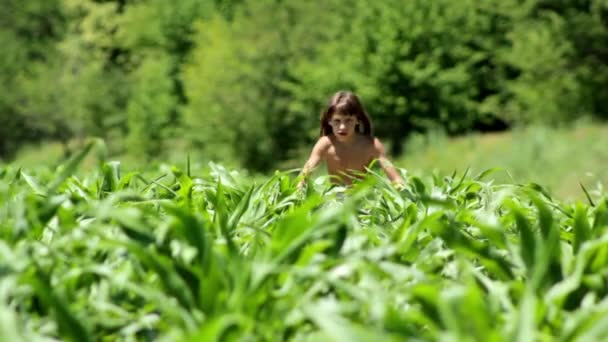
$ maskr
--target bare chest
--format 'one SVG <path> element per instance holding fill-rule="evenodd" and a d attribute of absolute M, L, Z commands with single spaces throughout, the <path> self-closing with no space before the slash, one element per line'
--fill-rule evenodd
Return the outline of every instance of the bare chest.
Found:
<path fill-rule="evenodd" d="M 346 149 L 348 148 L 341 148 L 338 146 L 333 146 L 328 149 L 326 157 L 326 161 L 329 173 L 334 174 L 350 170 L 365 171 L 365 167 L 367 167 L 373 158 L 371 151 L 365 147 Z"/>

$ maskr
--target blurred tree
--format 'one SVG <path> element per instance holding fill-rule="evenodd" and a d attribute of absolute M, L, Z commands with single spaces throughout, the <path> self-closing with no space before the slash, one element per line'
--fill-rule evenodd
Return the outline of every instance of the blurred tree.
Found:
<path fill-rule="evenodd" d="M 564 22 L 564 34 L 572 46 L 572 53 L 569 58 L 568 71 L 575 74 L 582 87 L 577 95 L 588 101 L 588 108 L 589 112 L 601 118 L 608 119 L 608 108 L 605 104 L 605 100 L 608 96 L 608 37 L 608 0 L 582 0 L 572 1 L 544 0 L 539 2 L 537 11 L 550 10 L 560 16 Z"/>
<path fill-rule="evenodd" d="M 526 25 L 520 25 L 512 31 L 509 37 L 512 42 L 512 48 L 503 54 L 504 60 L 520 72 L 520 76 L 508 82 L 506 96 L 513 96 L 506 104 L 505 109 L 513 115 L 510 119 L 521 124 L 533 122 L 549 123 L 556 122 L 568 122 L 589 110 L 581 97 L 580 85 L 575 74 L 567 71 L 570 66 L 569 60 L 573 52 L 570 42 L 565 39 L 562 31 L 565 26 L 561 18 L 553 15 L 549 20 L 551 24 L 542 24 L 537 21 Z"/>
<path fill-rule="evenodd" d="M 57 63 L 60 80 L 54 96 L 62 101 L 61 113 L 67 120 L 75 136 L 81 138 L 92 135 L 106 138 L 112 150 L 123 144 L 120 137 L 125 130 L 125 109 L 130 93 L 130 86 L 127 72 L 130 67 L 129 53 L 117 43 L 116 34 L 119 23 L 117 14 L 124 10 L 125 1 L 64 0 L 64 7 L 70 20 L 66 37 L 58 44 L 62 60 Z"/>
<path fill-rule="evenodd" d="M 27 110 L 27 105 L 32 100 L 23 94 L 23 88 L 30 80 L 35 83 L 41 68 L 40 65 L 54 58 L 56 54 L 53 44 L 63 36 L 66 23 L 66 19 L 59 0 L 35 0 L 24 2 L 17 0 L 5 0 L 0 11 L 0 41 L 2 48 L 0 55 L 0 156 L 11 156 L 24 140 L 36 141 L 45 135 L 59 136 L 54 134 L 62 131 L 57 129 L 55 116 L 47 120 L 43 113 Z"/>
<path fill-rule="evenodd" d="M 165 129 L 169 122 L 171 111 L 175 109 L 177 101 L 173 93 L 173 83 L 170 77 L 170 70 L 171 64 L 169 58 L 165 55 L 160 55 L 155 58 L 147 58 L 133 74 L 134 78 L 132 90 L 133 94 L 130 99 L 127 110 L 129 131 L 128 144 L 131 152 L 138 152 L 147 157 L 160 156 L 162 151 Z"/>
<path fill-rule="evenodd" d="M 315 103 L 318 109 L 323 105 L 312 98 L 325 100 L 335 91 L 342 88 L 351 89 L 361 96 L 374 121 L 378 135 L 390 138 L 393 155 L 402 152 L 402 143 L 410 131 L 441 127 L 451 132 L 460 132 L 469 128 L 479 115 L 477 107 L 479 88 L 475 77 L 480 64 L 487 58 L 488 51 L 483 46 L 483 33 L 489 31 L 488 24 L 477 10 L 474 0 L 456 2 L 444 0 L 432 1 L 419 0 L 404 2 L 396 0 L 389 0 L 381 2 L 358 0 L 347 11 L 336 16 L 339 24 L 333 26 L 335 38 L 323 45 L 317 55 L 296 65 L 294 71 L 297 85 L 293 87 L 295 97 L 304 103 Z"/>
<path fill-rule="evenodd" d="M 567 35 L 569 26 L 563 18 L 551 9 L 541 4 L 543 1 L 527 1 L 524 5 L 512 0 L 509 7 L 499 7 L 495 9 L 510 23 L 506 36 L 507 41 L 496 49 L 496 61 L 503 71 L 500 91 L 485 100 L 484 109 L 496 113 L 510 122 L 522 125 L 530 123 L 561 124 L 565 123 L 590 112 L 591 107 L 582 85 L 573 68 L 574 47 Z"/>
<path fill-rule="evenodd" d="M 175 3 L 157 0 L 122 1 L 65 0 L 65 6 L 71 16 L 69 34 L 60 45 L 65 62 L 62 72 L 66 91 L 72 90 L 75 94 L 63 108 L 63 114 L 76 118 L 71 124 L 78 135 L 97 135 L 107 138 L 112 152 L 130 152 L 136 155 L 145 156 L 157 155 L 164 139 L 177 131 L 176 127 L 180 121 L 178 103 L 185 101 L 179 73 L 180 67 L 192 46 L 191 36 L 193 21 L 211 8 L 204 1 L 186 0 Z"/>
<path fill-rule="evenodd" d="M 259 170 L 268 169 L 287 156 L 291 149 L 299 145 L 308 136 L 307 130 L 314 115 L 305 111 L 299 103 L 294 101 L 291 91 L 294 81 L 293 70 L 298 60 L 311 59 L 320 44 L 328 41 L 334 31 L 327 30 L 333 23 L 335 13 L 339 13 L 338 1 L 327 1 L 322 4 L 306 2 L 281 2 L 272 0 L 244 1 L 242 6 L 236 8 L 230 22 L 221 15 L 198 23 L 197 46 L 184 70 L 184 78 L 188 100 L 184 113 L 184 125 L 192 128 L 189 139 L 208 159 L 237 160 L 247 167 Z"/>
<path fill-rule="evenodd" d="M 90 135 L 106 137 L 112 151 L 156 156 L 175 141 L 187 142 L 208 159 L 235 160 L 243 166 L 259 170 L 271 169 L 279 161 L 296 156 L 299 148 L 308 148 L 318 135 L 318 116 L 328 98 L 339 89 L 351 89 L 360 95 L 374 121 L 377 135 L 388 140 L 392 154 L 402 153 L 403 143 L 410 131 L 440 128 L 452 134 L 513 124 L 568 122 L 588 113 L 608 119 L 608 111 L 603 103 L 608 93 L 608 2 L 604 0 L 489 0 L 485 1 L 413 0 L 334 0 L 307 2 L 292 2 L 276 0 L 183 0 L 175 3 L 162 0 L 5 0 L 0 17 L 0 38 L 3 48 L 0 64 L 0 155 L 7 156 L 25 142 L 48 138 L 63 140 Z"/>
<path fill-rule="evenodd" d="M 128 81 L 130 93 L 127 103 L 126 119 L 127 141 L 127 151 L 144 157 L 159 156 L 165 140 L 175 134 L 180 121 L 178 104 L 185 101 L 179 70 L 184 58 L 192 47 L 192 22 L 208 10 L 202 1 L 188 0 L 177 3 L 155 0 L 133 2 L 124 8 L 117 20 L 116 44 L 128 57 L 128 67 L 124 67 L 130 76 Z"/>

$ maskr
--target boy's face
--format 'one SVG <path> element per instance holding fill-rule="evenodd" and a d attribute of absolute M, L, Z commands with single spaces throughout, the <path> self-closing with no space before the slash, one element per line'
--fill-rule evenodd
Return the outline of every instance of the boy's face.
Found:
<path fill-rule="evenodd" d="M 351 139 L 356 133 L 356 126 L 359 122 L 354 115 L 333 114 L 329 121 L 329 125 L 332 127 L 332 131 L 339 141 L 346 141 Z"/>

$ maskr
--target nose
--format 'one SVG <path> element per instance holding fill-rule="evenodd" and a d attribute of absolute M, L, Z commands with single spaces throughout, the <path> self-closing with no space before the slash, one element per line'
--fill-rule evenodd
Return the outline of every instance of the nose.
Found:
<path fill-rule="evenodd" d="M 345 123 L 340 123 L 339 126 L 340 131 L 341 130 L 345 128 L 346 128 L 346 127 Z"/>

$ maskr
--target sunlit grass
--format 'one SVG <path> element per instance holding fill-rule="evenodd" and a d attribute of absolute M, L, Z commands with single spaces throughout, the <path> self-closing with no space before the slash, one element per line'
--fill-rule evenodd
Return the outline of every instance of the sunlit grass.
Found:
<path fill-rule="evenodd" d="M 469 167 L 476 172 L 490 168 L 499 167 L 505 170 L 492 176 L 497 182 L 535 182 L 541 184 L 557 197 L 564 200 L 584 199 L 579 182 L 588 188 L 601 191 L 608 183 L 608 150 L 603 147 L 608 145 L 608 126 L 582 123 L 573 127 L 557 129 L 534 127 L 502 133 L 477 134 L 451 139 L 439 134 L 413 137 L 406 146 L 407 151 L 404 157 L 396 161 L 396 164 L 416 174 L 423 175 L 429 174 L 436 170 L 444 174 L 455 171 L 462 172 Z"/>

